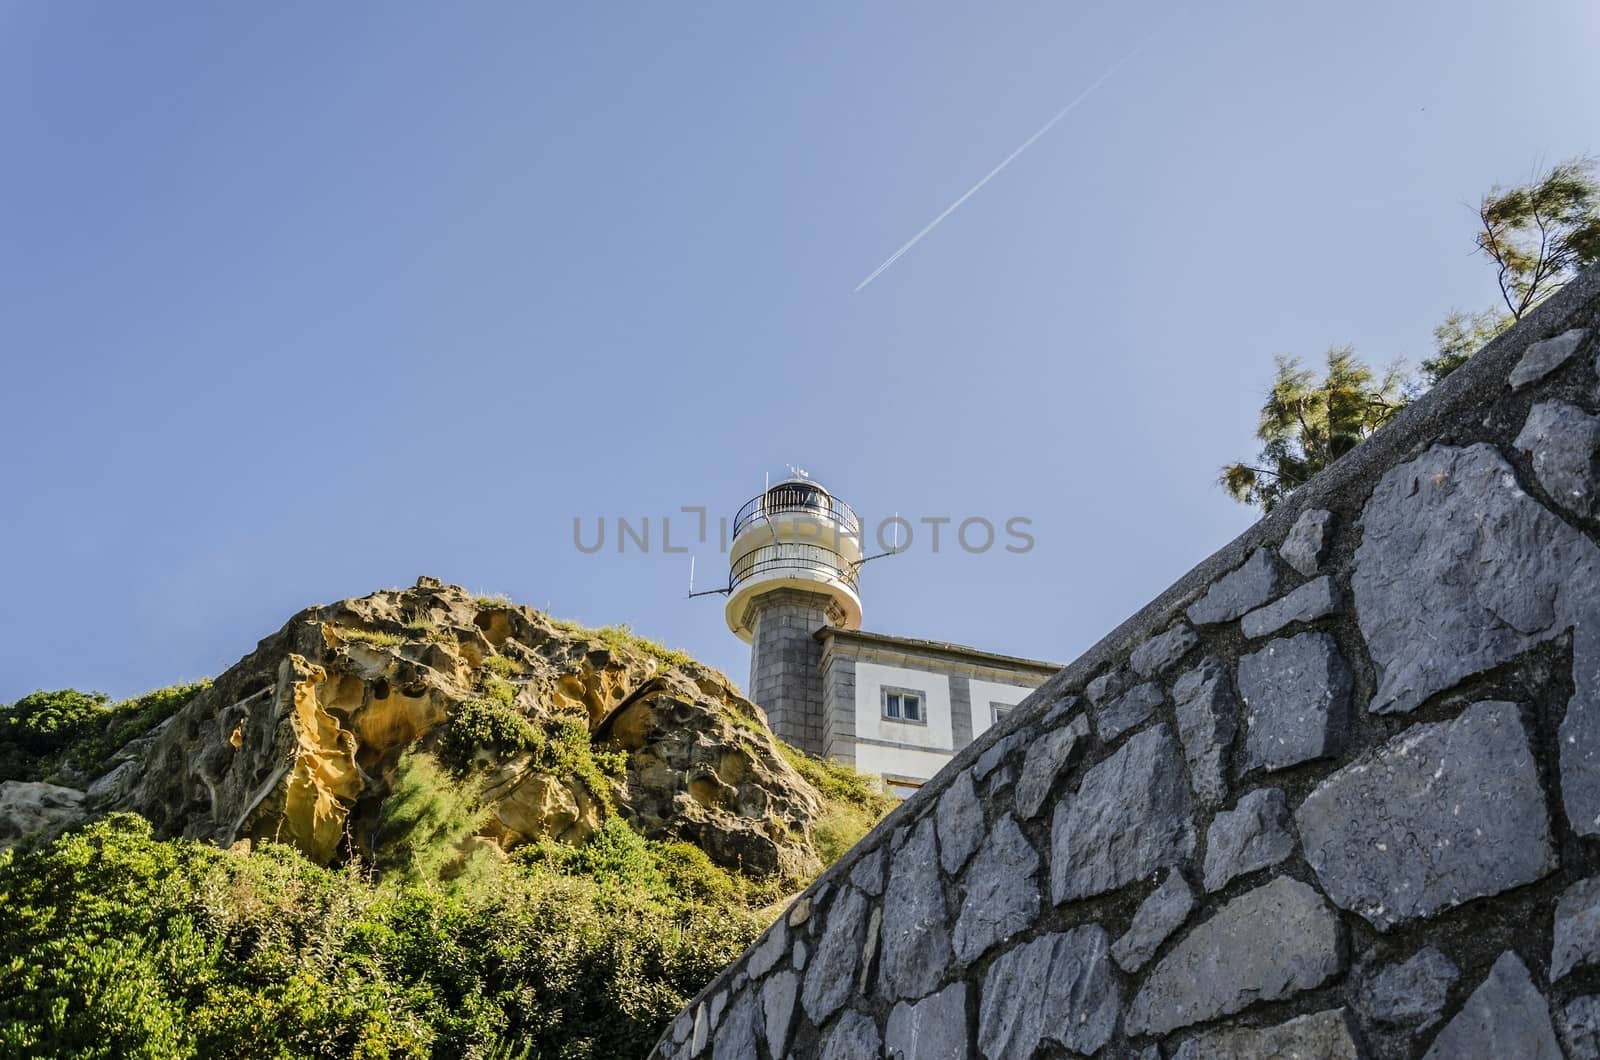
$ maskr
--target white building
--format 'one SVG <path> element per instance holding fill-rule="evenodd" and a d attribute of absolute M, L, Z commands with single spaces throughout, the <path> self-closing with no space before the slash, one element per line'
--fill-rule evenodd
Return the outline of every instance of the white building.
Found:
<path fill-rule="evenodd" d="M 851 507 L 808 478 L 796 477 L 772 486 L 743 506 L 734 518 L 726 617 L 730 630 L 752 646 L 750 696 L 765 711 L 776 734 L 797 747 L 882 777 L 890 791 L 903 796 L 929 778 L 957 752 L 1061 668 L 1058 664 L 1009 656 L 959 645 L 862 631 L 858 575 L 863 558 L 861 521 Z"/>

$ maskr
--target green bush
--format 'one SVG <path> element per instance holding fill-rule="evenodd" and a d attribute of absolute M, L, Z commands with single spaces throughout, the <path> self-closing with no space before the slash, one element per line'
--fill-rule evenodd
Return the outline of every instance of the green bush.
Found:
<path fill-rule="evenodd" d="M 55 691 L 38 691 L 24 697 L 0 712 L 0 738 L 12 744 L 28 755 L 39 758 L 57 755 L 97 729 L 105 719 L 109 697 L 102 693 L 63 689 Z"/>
<path fill-rule="evenodd" d="M 104 771 L 114 753 L 132 739 L 145 734 L 210 684 L 209 680 L 168 687 L 112 704 L 104 694 L 70 689 L 36 692 L 0 709 L 0 781 L 11 779 L 28 780 L 49 779 L 64 763 L 90 775 Z"/>
<path fill-rule="evenodd" d="M 390 792 L 381 805 L 373 840 L 373 858 L 379 870 L 392 871 L 411 884 L 434 884 L 472 873 L 482 867 L 466 851 L 467 840 L 477 832 L 487 813 L 478 806 L 477 793 L 472 787 L 450 777 L 429 754 L 414 754 L 402 758 L 392 774 Z"/>
<path fill-rule="evenodd" d="M 480 698 L 465 701 L 455 708 L 440 734 L 439 755 L 444 764 L 459 776 L 470 770 L 478 748 L 490 749 L 503 756 L 531 751 L 531 769 L 562 777 L 581 778 L 592 794 L 609 812 L 615 803 L 611 778 L 626 774 L 626 752 L 597 750 L 592 744 L 586 722 L 580 717 L 559 717 L 538 725 L 502 701 Z"/>
<path fill-rule="evenodd" d="M 507 679 L 514 677 L 522 673 L 524 669 L 523 665 L 515 660 L 501 654 L 493 654 L 484 659 L 484 666 L 500 678 Z"/>
<path fill-rule="evenodd" d="M 451 709 L 448 720 L 441 730 L 440 757 L 447 766 L 459 773 L 465 772 L 472 764 L 475 752 L 480 748 L 490 749 L 504 755 L 511 755 L 533 748 L 542 741 L 541 734 L 532 722 L 507 704 L 497 700 L 476 698 L 466 700 Z"/>
<path fill-rule="evenodd" d="M 141 818 L 119 814 L 26 853 L 0 856 L 0 1056 L 107 1058 L 490 1057 L 607 1058 L 642 1055 L 677 1010 L 766 926 L 758 913 L 736 898 L 689 900 L 660 882 L 661 866 L 678 855 L 609 824 L 565 866 L 521 857 L 472 882 L 417 885 L 313 866 L 288 848 L 269 844 L 243 856 L 185 840 L 157 841 Z"/>
<path fill-rule="evenodd" d="M 211 680 L 205 680 L 166 687 L 112 705 L 101 728 L 76 742 L 65 757 L 80 770 L 93 772 L 104 766 L 117 751 L 130 741 L 147 733 L 176 712 L 197 694 L 211 686 Z"/>

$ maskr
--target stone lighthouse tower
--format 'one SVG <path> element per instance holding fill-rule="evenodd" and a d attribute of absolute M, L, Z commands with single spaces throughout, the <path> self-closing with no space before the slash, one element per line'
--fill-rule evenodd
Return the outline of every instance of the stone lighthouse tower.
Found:
<path fill-rule="evenodd" d="M 729 594 L 725 614 L 729 628 L 752 647 L 749 695 L 767 714 L 773 731 L 781 738 L 816 755 L 823 751 L 824 706 L 821 667 L 822 646 L 814 634 L 825 626 L 853 630 L 860 628 L 862 611 L 858 590 L 858 571 L 863 558 L 861 527 L 856 512 L 817 483 L 802 474 L 775 484 L 745 504 L 734 517 L 730 550 Z"/>

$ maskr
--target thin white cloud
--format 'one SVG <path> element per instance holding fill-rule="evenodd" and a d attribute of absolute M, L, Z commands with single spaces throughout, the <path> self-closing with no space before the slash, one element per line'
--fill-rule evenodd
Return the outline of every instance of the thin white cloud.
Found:
<path fill-rule="evenodd" d="M 1111 67 L 1067 104 L 988 173 L 945 209 L 858 284 L 852 293 L 859 292 L 889 268 L 935 228 L 1077 107 L 1085 101 L 1123 67 L 1143 50 L 1147 41 L 1137 46 Z"/>

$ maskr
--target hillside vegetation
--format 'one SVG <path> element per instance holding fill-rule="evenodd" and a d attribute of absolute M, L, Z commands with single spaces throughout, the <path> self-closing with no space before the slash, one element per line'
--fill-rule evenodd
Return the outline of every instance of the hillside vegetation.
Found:
<path fill-rule="evenodd" d="M 122 703 L 71 690 L 34 694 L 0 711 L 0 974 L 0 1057 L 625 1057 L 643 1054 L 683 1003 L 759 934 L 794 893 L 893 805 L 861 777 L 776 744 L 760 712 L 718 674 L 616 627 L 593 631 L 427 581 L 415 588 L 307 610 L 216 681 L 176 687 Z M 222 802 L 255 781 L 255 804 Z"/>

